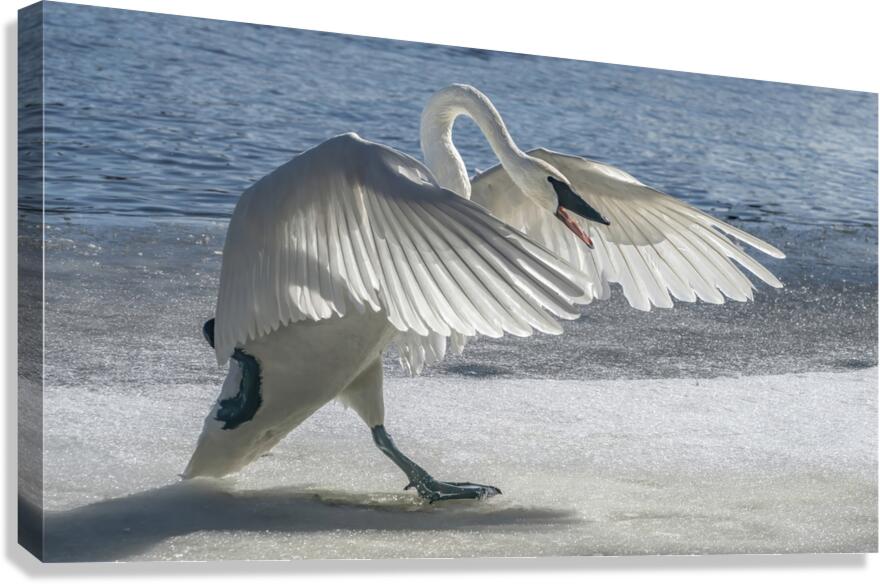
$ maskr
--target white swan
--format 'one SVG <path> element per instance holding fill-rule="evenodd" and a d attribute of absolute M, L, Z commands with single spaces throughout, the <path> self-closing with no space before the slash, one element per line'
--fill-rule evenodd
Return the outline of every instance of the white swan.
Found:
<path fill-rule="evenodd" d="M 474 204 L 437 183 L 431 171 L 410 156 L 346 133 L 304 152 L 266 176 L 243 193 L 232 216 L 226 237 L 216 317 L 206 324 L 205 333 L 221 364 L 232 358 L 221 394 L 208 416 L 184 476 L 221 476 L 239 469 L 269 449 L 321 406 L 336 398 L 353 407 L 372 430 L 376 445 L 406 473 L 410 483 L 424 499 L 483 498 L 501 492 L 484 484 L 439 482 L 397 450 L 384 428 L 381 354 L 390 342 L 397 341 L 404 364 L 414 371 L 444 355 L 448 337 L 459 350 L 467 337 L 479 334 L 496 337 L 506 333 L 526 337 L 535 330 L 558 334 L 562 330 L 555 318 L 572 319 L 580 315 L 571 302 L 585 291 L 572 282 L 580 277 L 572 267 Z M 469 113 L 478 119 L 500 159 L 527 191 L 543 199 L 557 196 L 546 177 L 567 180 L 541 160 L 521 155 L 488 100 Z M 574 211 L 599 216 L 582 201 Z M 430 165 L 434 151 L 425 151 Z"/>
<path fill-rule="evenodd" d="M 577 318 L 575 304 L 606 296 L 609 282 L 620 282 L 629 301 L 641 308 L 671 305 L 662 297 L 666 290 L 682 300 L 723 301 L 718 290 L 737 300 L 750 296 L 751 284 L 727 258 L 731 256 L 774 286 L 779 282 L 714 229 L 719 229 L 780 257 L 773 247 L 642 185 L 618 169 L 540 150 L 528 155 L 517 148 L 491 102 L 473 87 L 454 85 L 433 95 L 422 115 L 421 142 L 428 169 L 407 155 L 349 134 L 334 138 L 294 158 L 244 192 L 234 212 L 226 239 L 216 319 L 206 323 L 205 332 L 221 364 L 233 357 L 220 397 L 210 413 L 184 476 L 219 476 L 236 471 L 266 451 L 324 404 L 335 398 L 353 407 L 371 429 L 377 446 L 402 469 L 424 499 L 481 498 L 500 493 L 494 486 L 437 481 L 397 449 L 384 429 L 381 354 L 390 342 L 397 343 L 403 364 L 414 372 L 444 356 L 448 338 L 456 351 L 474 334 L 528 336 L 534 331 L 561 333 L 557 319 Z M 458 115 L 471 116 L 483 132 L 502 164 L 471 182 L 450 135 Z M 563 255 L 567 263 L 484 211 L 483 207 Z"/>

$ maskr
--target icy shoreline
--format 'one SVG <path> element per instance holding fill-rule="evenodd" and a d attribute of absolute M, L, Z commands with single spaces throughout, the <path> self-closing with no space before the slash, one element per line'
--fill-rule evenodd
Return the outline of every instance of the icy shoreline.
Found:
<path fill-rule="evenodd" d="M 46 391 L 45 461 L 47 558 L 55 561 L 102 560 L 440 557 L 682 553 L 864 552 L 877 550 L 877 368 L 852 371 L 730 378 L 597 381 L 508 380 L 447 377 L 389 379 L 386 383 L 386 424 L 403 450 L 441 479 L 478 481 L 498 485 L 505 494 L 487 502 L 424 506 L 402 490 L 404 478 L 372 445 L 369 433 L 354 413 L 330 403 L 284 440 L 272 453 L 229 480 L 177 481 L 217 387 L 206 385 L 177 385 L 132 389 L 52 387 Z"/>

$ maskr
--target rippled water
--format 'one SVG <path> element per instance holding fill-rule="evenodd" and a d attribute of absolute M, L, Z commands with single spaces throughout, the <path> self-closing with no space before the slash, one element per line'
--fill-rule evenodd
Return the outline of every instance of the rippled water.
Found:
<path fill-rule="evenodd" d="M 47 192 L 50 212 L 65 216 L 228 217 L 242 189 L 304 149 L 346 130 L 418 155 L 418 116 L 430 93 L 452 82 L 476 85 L 495 102 L 521 147 L 543 146 L 620 165 L 645 182 L 734 220 L 810 225 L 877 225 L 877 95 L 716 77 L 234 23 L 48 3 L 46 7 L 46 86 Z M 474 125 L 460 122 L 455 137 L 471 170 L 491 166 L 495 159 Z"/>

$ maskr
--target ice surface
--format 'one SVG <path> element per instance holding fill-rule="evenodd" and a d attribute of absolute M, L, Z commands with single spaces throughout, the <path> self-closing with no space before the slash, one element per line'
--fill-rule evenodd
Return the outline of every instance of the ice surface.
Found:
<path fill-rule="evenodd" d="M 212 316 L 225 224 L 152 222 L 99 225 L 75 221 L 51 225 L 47 233 L 45 455 L 46 552 L 50 560 L 201 559 L 547 555 L 726 552 L 865 551 L 876 549 L 877 286 L 875 229 L 847 232 L 828 229 L 762 234 L 789 251 L 789 258 L 771 266 L 787 284 L 785 290 L 758 289 L 755 303 L 718 306 L 678 304 L 674 310 L 643 313 L 628 308 L 619 296 L 584 308 L 584 318 L 567 324 L 564 336 L 474 341 L 462 355 L 416 379 L 404 378 L 389 355 L 386 370 L 387 427 L 402 449 L 439 478 L 496 484 L 505 494 L 487 502 L 424 506 L 402 489 L 406 479 L 374 446 L 358 416 L 332 404 L 317 413 L 270 454 L 231 480 L 178 482 L 223 376 L 200 332 L 202 321 Z"/>
<path fill-rule="evenodd" d="M 441 378 L 389 379 L 386 388 L 387 426 L 401 448 L 441 479 L 478 481 L 499 486 L 505 494 L 487 501 L 425 505 L 403 489 L 404 477 L 372 444 L 369 432 L 355 414 L 332 402 L 285 439 L 274 451 L 231 479 L 178 482 L 217 387 L 189 384 L 79 391 L 60 386 L 49 389 L 46 402 L 47 557 L 52 560 L 337 558 L 501 556 L 720 552 L 865 552 L 877 550 L 876 416 L 877 368 L 854 371 L 732 378 L 593 381 Z"/>

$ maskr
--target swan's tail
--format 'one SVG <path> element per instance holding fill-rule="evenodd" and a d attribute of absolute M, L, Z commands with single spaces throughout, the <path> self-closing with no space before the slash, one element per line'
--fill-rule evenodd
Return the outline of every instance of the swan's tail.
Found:
<path fill-rule="evenodd" d="M 229 369 L 219 397 L 206 419 L 195 450 L 182 476 L 188 478 L 199 476 L 221 477 L 239 470 L 272 448 L 287 432 L 277 431 L 278 420 L 266 415 L 262 407 L 260 369 L 255 359 L 242 351 L 236 350 L 236 357 L 230 360 Z"/>
<path fill-rule="evenodd" d="M 182 475 L 186 479 L 202 476 L 221 477 L 239 471 L 275 446 L 286 433 L 267 430 L 261 432 L 248 429 L 247 423 L 233 430 L 223 430 L 222 423 L 215 420 L 213 410 L 206 420 L 204 428 L 189 462 Z"/>

